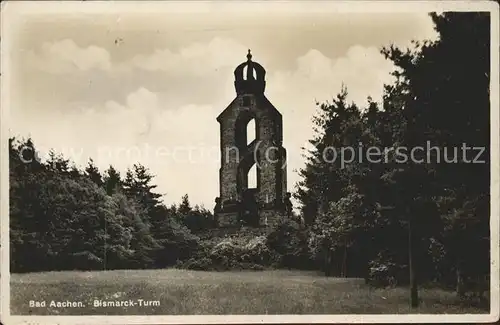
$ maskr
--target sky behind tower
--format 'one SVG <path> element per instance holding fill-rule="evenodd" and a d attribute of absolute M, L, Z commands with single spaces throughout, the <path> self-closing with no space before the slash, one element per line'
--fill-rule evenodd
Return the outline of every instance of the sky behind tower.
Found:
<path fill-rule="evenodd" d="M 392 80 L 389 74 L 394 66 L 379 53 L 382 46 L 393 44 L 406 47 L 413 40 L 434 39 L 435 35 L 430 17 L 424 13 L 284 13 L 243 11 L 229 15 L 208 12 L 200 13 L 130 13 L 29 15 L 22 20 L 13 37 L 9 51 L 11 63 L 10 136 L 32 137 L 43 157 L 50 148 L 62 153 L 80 166 L 84 166 L 90 157 L 103 171 L 111 164 L 123 173 L 132 164 L 140 162 L 150 169 L 166 204 L 178 202 L 183 194 L 188 193 L 193 204 L 203 204 L 210 209 L 218 193 L 219 143 L 219 126 L 215 119 L 235 97 L 233 69 L 246 59 L 247 49 L 252 49 L 253 59 L 266 68 L 266 96 L 283 115 L 284 145 L 288 152 L 288 189 L 292 190 L 299 178 L 295 170 L 302 167 L 304 162 L 301 149 L 312 136 L 311 120 L 316 110 L 315 102 L 329 101 L 340 91 L 342 83 L 346 85 L 350 100 L 361 106 L 366 105 L 366 97 L 381 100 L 383 84 Z"/>

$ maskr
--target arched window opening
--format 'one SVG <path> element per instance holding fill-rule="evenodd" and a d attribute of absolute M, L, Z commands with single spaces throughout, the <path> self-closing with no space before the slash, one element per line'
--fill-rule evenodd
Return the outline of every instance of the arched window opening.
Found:
<path fill-rule="evenodd" d="M 254 164 L 250 169 L 248 173 L 248 187 L 249 189 L 253 188 L 257 188 L 257 164 Z"/>
<path fill-rule="evenodd" d="M 248 65 L 246 65 L 245 67 L 244 65 L 243 72 L 243 80 L 248 80 L 247 76 L 248 74 L 247 75 L 248 69 Z M 257 74 L 255 69 L 252 69 L 252 74 L 254 79 L 256 80 L 257 78 Z"/>
<path fill-rule="evenodd" d="M 248 145 L 253 141 L 255 140 L 257 136 L 255 119 L 251 119 L 247 125 L 246 135 L 247 141 L 247 145 Z"/>

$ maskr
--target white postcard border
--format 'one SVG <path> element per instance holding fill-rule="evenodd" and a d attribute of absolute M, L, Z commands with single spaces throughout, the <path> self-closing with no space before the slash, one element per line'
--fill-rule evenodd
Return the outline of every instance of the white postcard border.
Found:
<path fill-rule="evenodd" d="M 3 2 L 1 8 L 1 66 L 0 145 L 0 217 L 1 240 L 0 257 L 1 291 L 0 312 L 2 323 L 8 325 L 17 324 L 145 324 L 174 323 L 178 324 L 253 323 L 399 323 L 405 322 L 412 323 L 440 322 L 463 323 L 496 322 L 499 318 L 500 301 L 499 286 L 500 279 L 499 266 L 500 169 L 499 158 L 499 109 L 500 105 L 499 92 L 500 79 L 499 74 L 499 4 L 492 1 L 312 1 L 305 1 L 162 1 L 89 1 L 85 2 L 73 1 L 11 1 Z M 70 13 L 113 13 L 130 11 L 136 13 L 156 13 L 162 10 L 172 12 L 208 12 L 217 11 L 223 14 L 235 11 L 257 11 L 320 12 L 409 12 L 478 11 L 491 12 L 491 70 L 490 79 L 491 127 L 491 216 L 490 221 L 491 243 L 491 305 L 490 314 L 454 314 L 432 315 L 423 314 L 359 315 L 216 315 L 146 316 L 10 316 L 9 235 L 9 162 L 8 155 L 9 117 L 10 103 L 10 68 L 9 47 L 14 37 L 15 24 L 31 15 Z"/>

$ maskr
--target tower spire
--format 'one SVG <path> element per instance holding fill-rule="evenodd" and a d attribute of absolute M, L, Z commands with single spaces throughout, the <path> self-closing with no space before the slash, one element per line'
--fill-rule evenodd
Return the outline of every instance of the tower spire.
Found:
<path fill-rule="evenodd" d="M 265 88 L 265 77 L 266 71 L 259 63 L 252 60 L 252 56 L 251 49 L 248 49 L 247 57 L 247 61 L 242 63 L 234 70 L 235 80 L 235 88 L 238 95 L 245 93 L 262 94 Z"/>

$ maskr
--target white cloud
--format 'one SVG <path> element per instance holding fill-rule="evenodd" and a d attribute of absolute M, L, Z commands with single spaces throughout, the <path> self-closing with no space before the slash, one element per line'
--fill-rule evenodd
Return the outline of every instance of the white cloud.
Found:
<path fill-rule="evenodd" d="M 127 95 L 123 102 L 109 101 L 98 107 L 87 108 L 82 107 L 64 115 L 44 116 L 45 121 L 57 120 L 57 124 L 49 125 L 40 120 L 23 121 L 22 128 L 29 130 L 42 157 L 46 158 L 51 148 L 69 158 L 80 166 L 85 166 L 91 157 L 101 170 L 105 170 L 111 164 L 122 173 L 138 161 L 149 168 L 156 177 L 155 182 L 158 186 L 158 191 L 167 195 L 165 199 L 167 203 L 178 202 L 183 194 L 188 193 L 194 203 L 204 203 L 210 206 L 218 188 L 219 149 L 218 144 L 218 125 L 215 118 L 220 112 L 209 105 L 201 106 L 193 105 L 165 108 L 160 104 L 158 94 L 142 87 Z"/>
<path fill-rule="evenodd" d="M 138 68 L 150 71 L 164 71 L 173 74 L 204 75 L 222 68 L 226 68 L 233 67 L 234 62 L 241 60 L 242 53 L 246 53 L 247 48 L 235 41 L 230 39 L 217 37 L 207 43 L 197 42 L 182 48 L 175 52 L 169 49 L 159 49 L 149 55 L 137 55 L 129 62 L 125 63 L 125 66 Z"/>
<path fill-rule="evenodd" d="M 69 39 L 52 42 L 45 42 L 38 51 L 29 51 L 27 54 L 27 63 L 33 68 L 56 74 L 65 73 L 70 73 L 76 71 L 87 71 L 93 69 L 109 70 L 111 66 L 111 60 L 109 52 L 102 48 L 95 46 L 81 47 L 76 44 L 74 40 Z"/>
<path fill-rule="evenodd" d="M 371 96 L 375 101 L 381 101 L 383 89 L 383 84 L 392 81 L 390 74 L 393 68 L 392 63 L 385 60 L 376 48 L 355 46 L 349 49 L 344 56 L 333 59 L 327 57 L 318 50 L 312 49 L 296 60 L 296 69 L 292 71 L 280 71 L 270 74 L 268 78 L 268 97 L 283 115 L 284 131 L 284 143 L 288 151 L 288 177 L 290 188 L 301 178 L 293 170 L 302 168 L 304 163 L 300 147 L 307 146 L 307 141 L 312 137 L 312 124 L 311 120 L 316 110 L 315 101 L 323 102 L 331 100 L 341 90 L 342 84 L 346 85 L 349 94 L 347 99 L 355 102 L 360 108 L 364 108 L 367 103 L 367 97 Z"/>
<path fill-rule="evenodd" d="M 268 83 L 273 86 L 268 87 L 275 97 L 284 92 L 293 93 L 298 91 L 302 93 L 300 97 L 310 101 L 314 99 L 323 100 L 331 99 L 341 88 L 342 83 L 346 85 L 349 93 L 349 98 L 361 106 L 365 105 L 367 96 L 371 96 L 375 99 L 381 99 L 382 93 L 382 84 L 390 82 L 392 78 L 389 74 L 394 67 L 391 62 L 385 60 L 376 48 L 370 47 L 352 46 L 343 57 L 332 59 L 327 57 L 317 50 L 312 49 L 297 59 L 297 68 L 293 71 L 281 71 L 270 74 Z"/>

